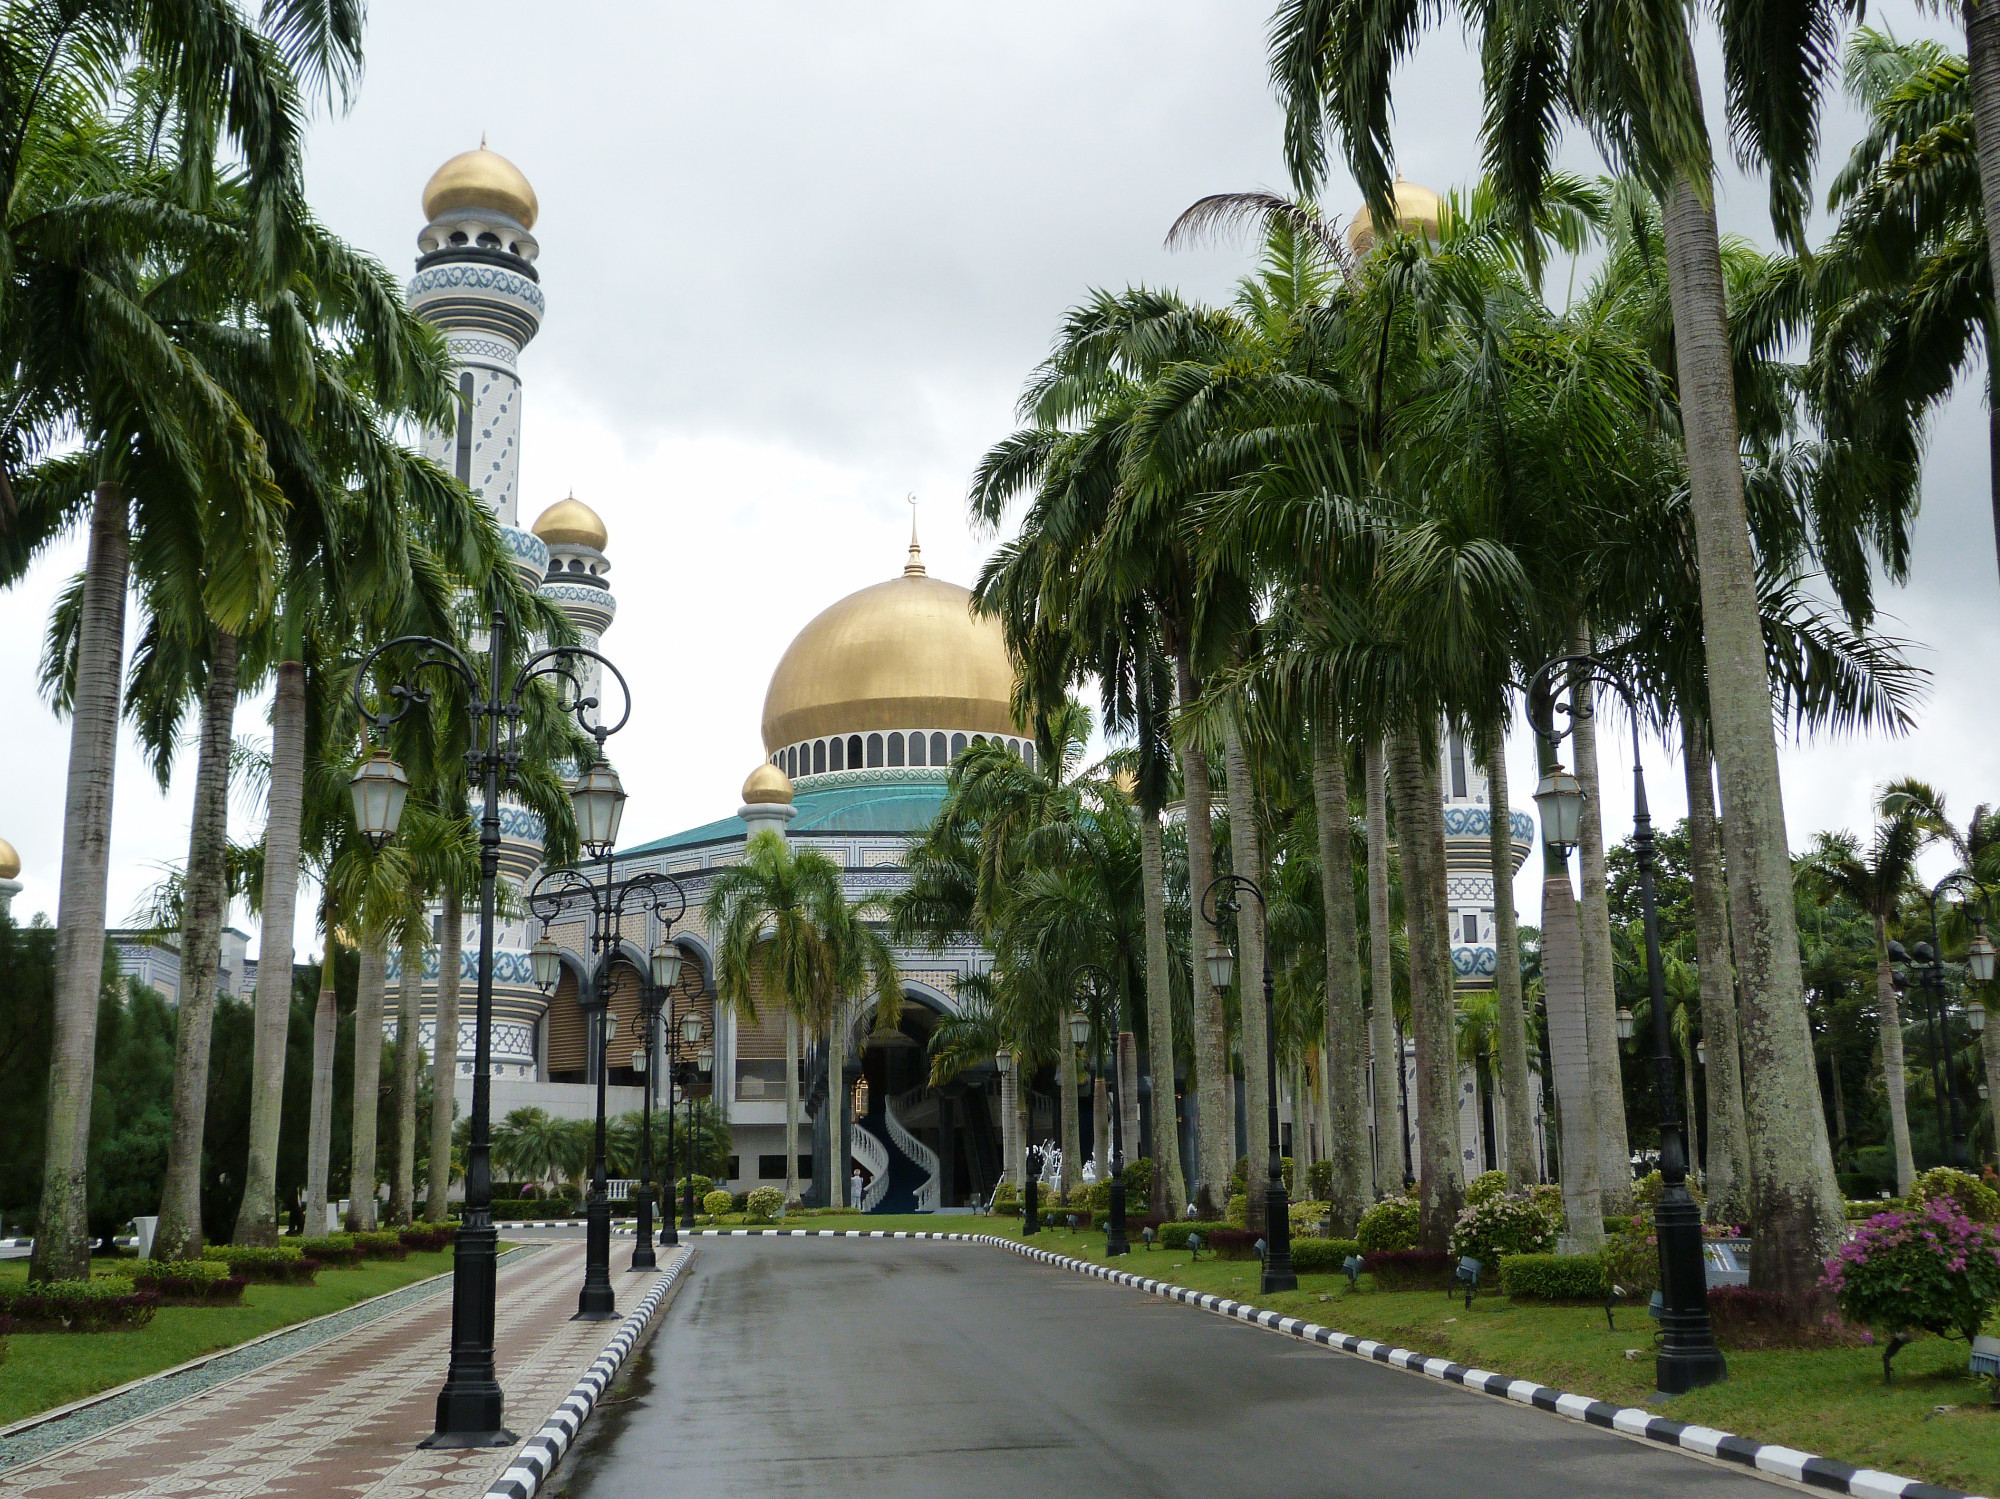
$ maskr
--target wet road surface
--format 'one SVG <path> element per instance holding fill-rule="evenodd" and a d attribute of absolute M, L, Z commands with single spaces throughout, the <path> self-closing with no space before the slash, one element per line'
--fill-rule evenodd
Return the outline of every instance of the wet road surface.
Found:
<path fill-rule="evenodd" d="M 1550 1415 L 1476 1395 L 976 1245 L 903 1242 L 700 1240 L 696 1260 L 637 1369 L 629 1400 L 599 1412 L 566 1470 L 565 1499 L 659 1499 L 663 1496 L 980 1496 L 998 1493 L 1175 1496 L 1352 1496 L 1356 1499 L 1696 1496 L 1700 1499 L 1770 1499 L 1772 1484 Z"/>

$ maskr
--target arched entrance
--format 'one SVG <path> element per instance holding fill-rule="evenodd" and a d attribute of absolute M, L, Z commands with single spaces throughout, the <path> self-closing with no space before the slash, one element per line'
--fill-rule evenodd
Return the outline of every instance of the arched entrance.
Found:
<path fill-rule="evenodd" d="M 967 1206 L 990 1193 L 998 1174 L 997 1077 L 990 1063 L 970 1068 L 939 1088 L 930 1085 L 931 1039 L 946 1009 L 941 998 L 913 989 L 906 991 L 902 1020 L 895 1032 L 876 1032 L 868 1015 L 858 1020 L 851 1032 L 836 1116 L 845 1150 L 828 1149 L 847 1158 L 847 1178 L 858 1165 L 868 1178 L 868 1190 L 859 1206 L 880 1213 L 926 1212 Z M 820 1159 L 821 1137 L 832 1147 L 835 1132 L 821 1126 L 828 1113 L 823 1106 L 815 1117 L 815 1156 Z"/>

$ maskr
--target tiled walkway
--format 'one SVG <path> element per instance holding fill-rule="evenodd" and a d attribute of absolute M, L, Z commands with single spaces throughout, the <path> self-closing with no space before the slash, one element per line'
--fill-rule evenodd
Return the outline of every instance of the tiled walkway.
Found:
<path fill-rule="evenodd" d="M 419 1451 L 415 1446 L 432 1428 L 436 1393 L 445 1372 L 450 1315 L 449 1294 L 419 1302 L 289 1358 L 1 1475 L 0 1495 L 53 1499 L 137 1499 L 141 1496 L 284 1495 L 315 1499 L 478 1499 L 511 1459 L 511 1450 Z M 500 1268 L 496 1354 L 511 1428 L 526 1442 L 614 1336 L 618 1322 L 571 1322 L 583 1270 L 584 1243 L 572 1239 Z M 655 1276 L 622 1270 L 623 1256 L 613 1256 L 613 1278 L 622 1312 L 638 1304 Z M 661 1252 L 662 1272 L 674 1263 L 672 1253 Z"/>

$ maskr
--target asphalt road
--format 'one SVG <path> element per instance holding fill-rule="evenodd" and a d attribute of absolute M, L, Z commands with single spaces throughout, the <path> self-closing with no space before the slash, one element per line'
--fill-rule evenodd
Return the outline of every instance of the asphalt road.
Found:
<path fill-rule="evenodd" d="M 1702 1499 L 1770 1499 L 1770 1484 L 1536 1411 L 1486 1398 L 976 1245 L 890 1242 L 706 1240 L 619 1402 L 600 1410 L 566 1470 L 565 1499 L 660 1499 L 665 1496 L 1084 1494 L 1399 1499 L 1697 1495 Z"/>

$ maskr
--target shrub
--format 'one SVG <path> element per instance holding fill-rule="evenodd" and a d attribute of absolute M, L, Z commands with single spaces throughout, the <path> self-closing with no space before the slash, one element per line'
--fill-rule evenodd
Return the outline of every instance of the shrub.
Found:
<path fill-rule="evenodd" d="M 1878 1189 L 1878 1183 L 1874 1177 L 1858 1172 L 1840 1172 L 1836 1177 L 1840 1192 L 1845 1199 L 1852 1201 L 1872 1197 Z"/>
<path fill-rule="evenodd" d="M 1189 1233 L 1199 1233 L 1206 1244 L 1212 1232 L 1227 1225 L 1213 1222 L 1194 1220 L 1179 1220 L 1163 1223 L 1159 1230 L 1159 1243 L 1166 1249 L 1185 1250 Z"/>
<path fill-rule="evenodd" d="M 1039 1214 L 1042 1227 L 1068 1227 L 1070 1218 L 1075 1220 L 1075 1226 L 1078 1230 L 1089 1228 L 1093 1221 L 1092 1211 L 1085 1205 L 1042 1204 Z"/>
<path fill-rule="evenodd" d="M 573 1199 L 561 1196 L 531 1198 L 494 1198 L 490 1204 L 493 1220 L 534 1221 L 572 1216 L 576 1208 Z"/>
<path fill-rule="evenodd" d="M 1919 1329 L 1946 1336 L 1957 1334 L 1971 1341 L 2000 1302 L 2000 1229 L 1969 1219 L 1949 1201 L 1933 1200 L 1921 1211 L 1882 1214 L 1868 1221 L 1828 1262 L 1823 1286 L 1837 1297 L 1841 1310 L 1850 1319 L 1891 1335 Z"/>
<path fill-rule="evenodd" d="M 370 1259 L 404 1260 L 410 1252 L 397 1231 L 391 1230 L 357 1233 L 352 1236 L 354 1243 Z"/>
<path fill-rule="evenodd" d="M 1240 1193 L 1229 1196 L 1225 1208 L 1225 1219 L 1228 1224 L 1238 1227 L 1244 1227 L 1247 1223 L 1247 1195 Z"/>
<path fill-rule="evenodd" d="M 708 1192 L 701 1200 L 702 1211 L 712 1218 L 718 1218 L 733 1211 L 733 1196 L 724 1189 Z"/>
<path fill-rule="evenodd" d="M 1476 1206 L 1487 1201 L 1507 1195 L 1507 1178 L 1505 1172 L 1495 1170 L 1482 1173 L 1466 1185 L 1465 1200 L 1468 1206 Z"/>
<path fill-rule="evenodd" d="M 1139 1157 L 1126 1162 L 1124 1170 L 1127 1192 L 1127 1212 L 1134 1214 L 1138 1213 L 1151 1204 L 1155 1165 L 1151 1158 Z"/>
<path fill-rule="evenodd" d="M 1528 1190 L 1528 1198 L 1547 1219 L 1558 1234 L 1562 1233 L 1567 1226 L 1566 1212 L 1560 1184 L 1542 1183 L 1531 1186 Z"/>
<path fill-rule="evenodd" d="M 1227 1196 L 1246 1195 L 1249 1170 L 1247 1157 L 1239 1157 L 1231 1171 Z"/>
<path fill-rule="evenodd" d="M 1525 1197 L 1491 1196 L 1460 1211 L 1449 1245 L 1453 1255 L 1477 1259 L 1490 1272 L 1509 1254 L 1546 1253 L 1554 1249 L 1558 1235 L 1544 1214 Z"/>
<path fill-rule="evenodd" d="M 161 1305 L 213 1305 L 239 1302 L 246 1280 L 231 1273 L 229 1265 L 207 1260 L 161 1261 L 147 1259 L 117 1262 L 108 1273 L 121 1279 L 128 1279 L 134 1290 L 157 1293 Z"/>
<path fill-rule="evenodd" d="M 1611 1284 L 1622 1287 L 1627 1297 L 1645 1298 L 1661 1286 L 1659 1255 L 1656 1237 L 1649 1227 L 1635 1221 L 1628 1223 L 1625 1232 L 1607 1235 L 1603 1255 L 1605 1273 Z"/>
<path fill-rule="evenodd" d="M 1218 1259 L 1238 1260 L 1260 1258 L 1255 1247 L 1257 1241 L 1264 1236 L 1243 1228 L 1221 1227 L 1204 1237 L 1204 1246 L 1213 1252 Z"/>
<path fill-rule="evenodd" d="M 746 1211 L 748 1222 L 762 1224 L 774 1221 L 778 1212 L 784 1205 L 784 1196 L 781 1189 L 774 1187 L 758 1187 L 747 1194 Z"/>
<path fill-rule="evenodd" d="M 1452 1285 L 1457 1262 L 1455 1257 L 1445 1252 L 1404 1249 L 1399 1251 L 1363 1252 L 1364 1270 L 1371 1275 L 1379 1288 L 1386 1290 L 1434 1290 Z"/>
<path fill-rule="evenodd" d="M 1288 1219 L 1294 1239 L 1305 1237 L 1316 1237 L 1330 1210 L 1330 1204 L 1323 1200 L 1293 1200 L 1288 1203 Z"/>
<path fill-rule="evenodd" d="M 343 1233 L 313 1237 L 304 1237 L 293 1240 L 290 1245 L 324 1265 L 339 1268 L 350 1268 L 358 1265 L 364 1257 L 364 1252 L 351 1235 Z"/>
<path fill-rule="evenodd" d="M 397 1234 L 400 1241 L 408 1250 L 419 1252 L 436 1252 L 451 1246 L 459 1225 L 447 1222 L 438 1224 L 420 1224 L 400 1229 Z"/>
<path fill-rule="evenodd" d="M 1661 1172 L 1655 1169 L 1634 1184 L 1634 1200 L 1648 1210 L 1656 1207 L 1664 1190 L 1664 1184 Z M 1685 1178 L 1685 1185 L 1697 1204 L 1706 1204 L 1706 1190 L 1696 1174 L 1690 1171 Z"/>
<path fill-rule="evenodd" d="M 746 1212 L 749 1192 L 732 1192 L 731 1196 L 732 1204 L 731 1211 L 738 1213 Z"/>
<path fill-rule="evenodd" d="M 1420 1225 L 1420 1209 L 1416 1201 L 1406 1197 L 1392 1197 L 1383 1199 L 1364 1213 L 1358 1223 L 1356 1236 L 1364 1254 L 1379 1254 L 1413 1250 L 1417 1243 Z"/>
<path fill-rule="evenodd" d="M 1948 1200 L 1956 1207 L 1958 1214 L 1976 1223 L 2000 1223 L 2000 1193 L 1969 1173 L 1951 1167 L 1938 1167 L 1919 1174 L 1915 1179 L 1907 1198 L 1910 1211 L 1921 1212 L 1933 1201 Z"/>
<path fill-rule="evenodd" d="M 0 1314 L 12 1319 L 16 1332 L 91 1332 L 132 1329 L 149 1324 L 161 1300 L 159 1293 L 136 1289 L 126 1277 L 116 1276 L 84 1280 L 0 1283 Z"/>
<path fill-rule="evenodd" d="M 1333 1163 L 1330 1159 L 1313 1162 L 1307 1171 L 1307 1182 L 1309 1194 L 1314 1200 L 1327 1201 L 1331 1199 L 1333 1179 Z"/>
<path fill-rule="evenodd" d="M 1509 1297 L 1524 1300 L 1567 1301 L 1604 1301 L 1608 1291 L 1603 1258 L 1594 1254 L 1519 1253 L 1506 1256 L 1499 1265 L 1500 1287 Z"/>
<path fill-rule="evenodd" d="M 322 1262 L 305 1256 L 299 1248 L 290 1245 L 258 1246 L 211 1245 L 204 1248 L 203 1259 L 228 1265 L 233 1274 L 254 1282 L 312 1284 Z"/>
<path fill-rule="evenodd" d="M 1022 1211 L 1023 1194 L 1021 1188 L 1009 1179 L 998 1184 L 993 1197 L 992 1209 L 995 1213 L 1012 1212 L 1018 1213 Z"/>
<path fill-rule="evenodd" d="M 696 1172 L 693 1177 L 696 1201 L 702 1200 L 710 1192 L 716 1189 L 717 1185 L 711 1177 Z M 683 1200 L 687 1189 L 687 1177 L 683 1176 L 675 1182 L 673 1190 L 676 1200 Z M 782 1201 L 782 1190 L 780 1196 Z"/>
<path fill-rule="evenodd" d="M 1295 1270 L 1301 1273 L 1338 1273 L 1342 1271 L 1346 1257 L 1359 1252 L 1357 1242 L 1350 1239 L 1329 1239 L 1310 1238 L 1293 1240 L 1290 1249 L 1292 1263 Z"/>

